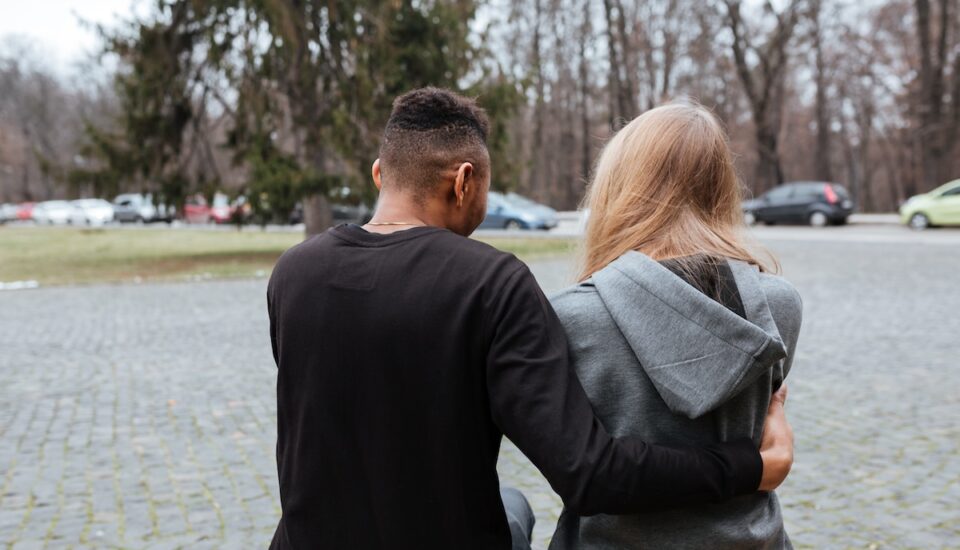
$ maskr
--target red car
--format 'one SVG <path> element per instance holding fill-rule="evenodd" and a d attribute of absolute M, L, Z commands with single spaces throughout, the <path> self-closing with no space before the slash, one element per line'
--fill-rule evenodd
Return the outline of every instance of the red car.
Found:
<path fill-rule="evenodd" d="M 24 221 L 30 220 L 32 219 L 35 203 L 31 202 L 27 202 L 25 203 L 21 203 L 18 207 L 16 215 L 17 220 Z"/>
<path fill-rule="evenodd" d="M 183 210 L 183 218 L 188 223 L 209 223 L 211 219 L 211 209 L 208 205 L 204 197 L 198 195 L 187 198 Z"/>
<path fill-rule="evenodd" d="M 249 221 L 252 215 L 252 209 L 245 197 L 241 195 L 231 201 L 227 195 L 218 192 L 214 197 L 212 206 L 210 210 L 211 219 L 214 223 L 221 224 L 230 223 L 238 221 Z"/>

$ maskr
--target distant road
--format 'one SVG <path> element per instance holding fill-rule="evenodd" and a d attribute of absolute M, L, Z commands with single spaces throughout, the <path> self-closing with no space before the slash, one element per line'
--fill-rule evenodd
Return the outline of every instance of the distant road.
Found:
<path fill-rule="evenodd" d="M 749 230 L 760 240 L 782 240 L 856 242 L 883 242 L 939 244 L 957 244 L 960 240 L 960 230 L 948 229 L 934 229 L 917 232 L 900 225 L 897 214 L 853 214 L 845 226 L 835 226 L 816 228 L 800 225 L 754 226 Z M 485 237 L 567 238 L 581 236 L 583 227 L 582 215 L 577 212 L 562 212 L 558 214 L 559 225 L 550 231 L 506 230 L 479 230 L 474 234 Z"/>

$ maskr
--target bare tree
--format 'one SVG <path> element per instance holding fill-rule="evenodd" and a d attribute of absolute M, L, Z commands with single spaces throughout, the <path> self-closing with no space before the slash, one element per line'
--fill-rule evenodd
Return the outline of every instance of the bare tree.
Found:
<path fill-rule="evenodd" d="M 774 19 L 774 26 L 758 44 L 751 35 L 742 16 L 740 0 L 724 0 L 728 27 L 733 37 L 731 47 L 738 74 L 749 102 L 755 128 L 755 137 L 758 156 L 753 185 L 755 189 L 764 189 L 784 181 L 778 144 L 780 126 L 779 111 L 781 94 L 788 57 L 787 49 L 801 15 L 802 0 L 793 0 L 779 13 L 768 0 L 764 5 L 764 12 Z M 754 65 L 749 61 L 752 55 L 758 60 Z"/>

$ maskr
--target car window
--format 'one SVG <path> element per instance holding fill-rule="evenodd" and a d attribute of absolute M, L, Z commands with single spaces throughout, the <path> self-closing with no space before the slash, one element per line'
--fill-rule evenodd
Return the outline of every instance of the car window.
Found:
<path fill-rule="evenodd" d="M 493 210 L 504 205 L 504 201 L 502 197 L 498 194 L 489 193 L 488 198 L 488 210 Z"/>
<path fill-rule="evenodd" d="M 773 189 L 767 192 L 764 196 L 767 199 L 773 201 L 781 201 L 786 199 L 791 196 L 793 191 L 792 187 L 785 186 L 781 186 Z"/>
<path fill-rule="evenodd" d="M 522 196 L 515 193 L 509 193 L 504 197 L 506 202 L 518 207 L 525 208 L 538 206 L 538 204 L 532 200 Z"/>
<path fill-rule="evenodd" d="M 956 196 L 960 195 L 960 186 L 957 186 L 944 192 L 941 196 Z"/>
<path fill-rule="evenodd" d="M 824 184 L 818 183 L 806 183 L 795 186 L 794 197 L 810 200 L 819 198 L 823 191 Z"/>

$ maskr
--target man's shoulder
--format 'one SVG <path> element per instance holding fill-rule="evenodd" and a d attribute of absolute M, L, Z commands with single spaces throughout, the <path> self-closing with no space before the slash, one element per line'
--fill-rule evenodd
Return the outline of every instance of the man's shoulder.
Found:
<path fill-rule="evenodd" d="M 420 236 L 405 243 L 415 243 L 428 248 L 445 258 L 445 263 L 451 268 L 475 275 L 482 273 L 500 279 L 510 278 L 520 271 L 527 269 L 525 264 L 511 253 L 500 250 L 486 243 L 445 230 L 438 230 L 429 234 Z M 274 274 L 292 269 L 302 262 L 314 262 L 318 256 L 330 253 L 332 248 L 345 242 L 338 234 L 336 227 L 325 232 L 311 237 L 287 249 L 279 258 L 274 269 Z"/>
<path fill-rule="evenodd" d="M 439 246 L 443 247 L 452 262 L 473 266 L 479 269 L 494 268 L 501 276 L 508 277 L 520 270 L 527 269 L 525 264 L 513 254 L 499 249 L 487 243 L 471 238 L 458 235 L 449 231 L 441 231 L 431 236 Z"/>
<path fill-rule="evenodd" d="M 314 252 L 330 244 L 333 238 L 328 231 L 311 236 L 300 242 L 292 246 L 283 252 L 275 265 L 274 271 L 288 264 L 295 263 Z"/>

